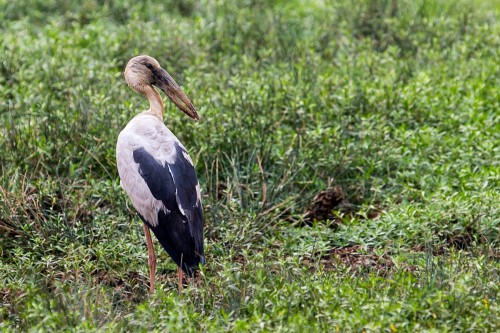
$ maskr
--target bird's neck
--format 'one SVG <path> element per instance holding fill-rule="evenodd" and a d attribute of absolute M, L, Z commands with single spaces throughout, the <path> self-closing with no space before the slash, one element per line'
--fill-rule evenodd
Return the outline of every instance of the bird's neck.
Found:
<path fill-rule="evenodd" d="M 144 92 L 144 94 L 148 99 L 150 104 L 150 108 L 146 112 L 154 115 L 163 120 L 163 116 L 164 108 L 161 96 L 160 95 L 152 86 L 147 86 L 147 87 Z"/>

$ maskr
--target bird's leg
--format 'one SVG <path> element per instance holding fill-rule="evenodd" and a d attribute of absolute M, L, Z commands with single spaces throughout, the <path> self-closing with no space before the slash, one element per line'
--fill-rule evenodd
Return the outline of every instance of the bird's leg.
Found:
<path fill-rule="evenodd" d="M 183 273 L 181 268 L 179 266 L 177 271 L 178 277 L 178 288 L 179 294 L 182 294 L 183 286 L 182 281 L 183 283 Z"/>
<path fill-rule="evenodd" d="M 180 265 L 178 268 L 177 272 L 178 276 L 178 287 L 179 295 L 181 295 L 183 288 L 182 283 L 183 277 L 183 273 L 181 268 L 183 263 L 183 254 L 181 254 L 181 258 Z"/>
<path fill-rule="evenodd" d="M 155 289 L 155 282 L 156 262 L 156 258 L 149 228 L 146 224 L 144 224 L 144 228 L 146 239 L 148 251 L 148 262 L 150 273 L 150 293 L 153 294 Z"/>

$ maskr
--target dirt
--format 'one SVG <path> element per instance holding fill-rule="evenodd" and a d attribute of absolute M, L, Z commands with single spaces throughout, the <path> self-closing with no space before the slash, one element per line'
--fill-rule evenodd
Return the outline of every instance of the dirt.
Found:
<path fill-rule="evenodd" d="M 375 272 L 377 275 L 385 277 L 395 268 L 395 265 L 387 254 L 380 255 L 376 253 L 372 247 L 364 247 L 359 245 L 349 246 L 350 247 L 335 248 L 331 249 L 328 254 L 324 255 L 321 259 L 321 262 L 327 270 L 335 270 L 339 268 L 339 266 L 346 266 L 355 271 Z M 403 269 L 412 272 L 416 270 L 416 267 L 411 265 L 405 265 Z"/>

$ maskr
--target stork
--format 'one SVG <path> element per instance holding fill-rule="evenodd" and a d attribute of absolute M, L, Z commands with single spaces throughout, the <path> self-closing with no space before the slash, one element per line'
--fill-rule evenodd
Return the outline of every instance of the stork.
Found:
<path fill-rule="evenodd" d="M 176 82 L 160 65 L 156 59 L 146 55 L 131 58 L 126 66 L 124 74 L 126 83 L 133 89 L 142 94 L 149 100 L 150 108 L 136 115 L 119 134 L 116 149 L 117 166 L 122 186 L 143 222 L 148 252 L 148 262 L 150 273 L 150 292 L 154 293 L 155 287 L 156 259 L 150 229 L 166 251 L 178 266 L 179 293 L 181 291 L 183 272 L 189 277 L 194 276 L 196 268 L 205 263 L 203 240 L 203 218 L 199 184 L 192 161 L 185 148 L 179 140 L 163 123 L 164 108 L 162 99 L 155 86 L 165 93 L 179 109 L 192 118 L 198 121 L 199 117 L 191 102 Z"/>

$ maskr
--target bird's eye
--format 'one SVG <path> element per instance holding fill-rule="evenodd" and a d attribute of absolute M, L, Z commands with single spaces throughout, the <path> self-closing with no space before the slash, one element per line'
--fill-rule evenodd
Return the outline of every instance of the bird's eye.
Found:
<path fill-rule="evenodd" d="M 148 69 L 152 70 L 153 69 L 153 65 L 150 63 L 145 63 L 145 65 Z"/>

